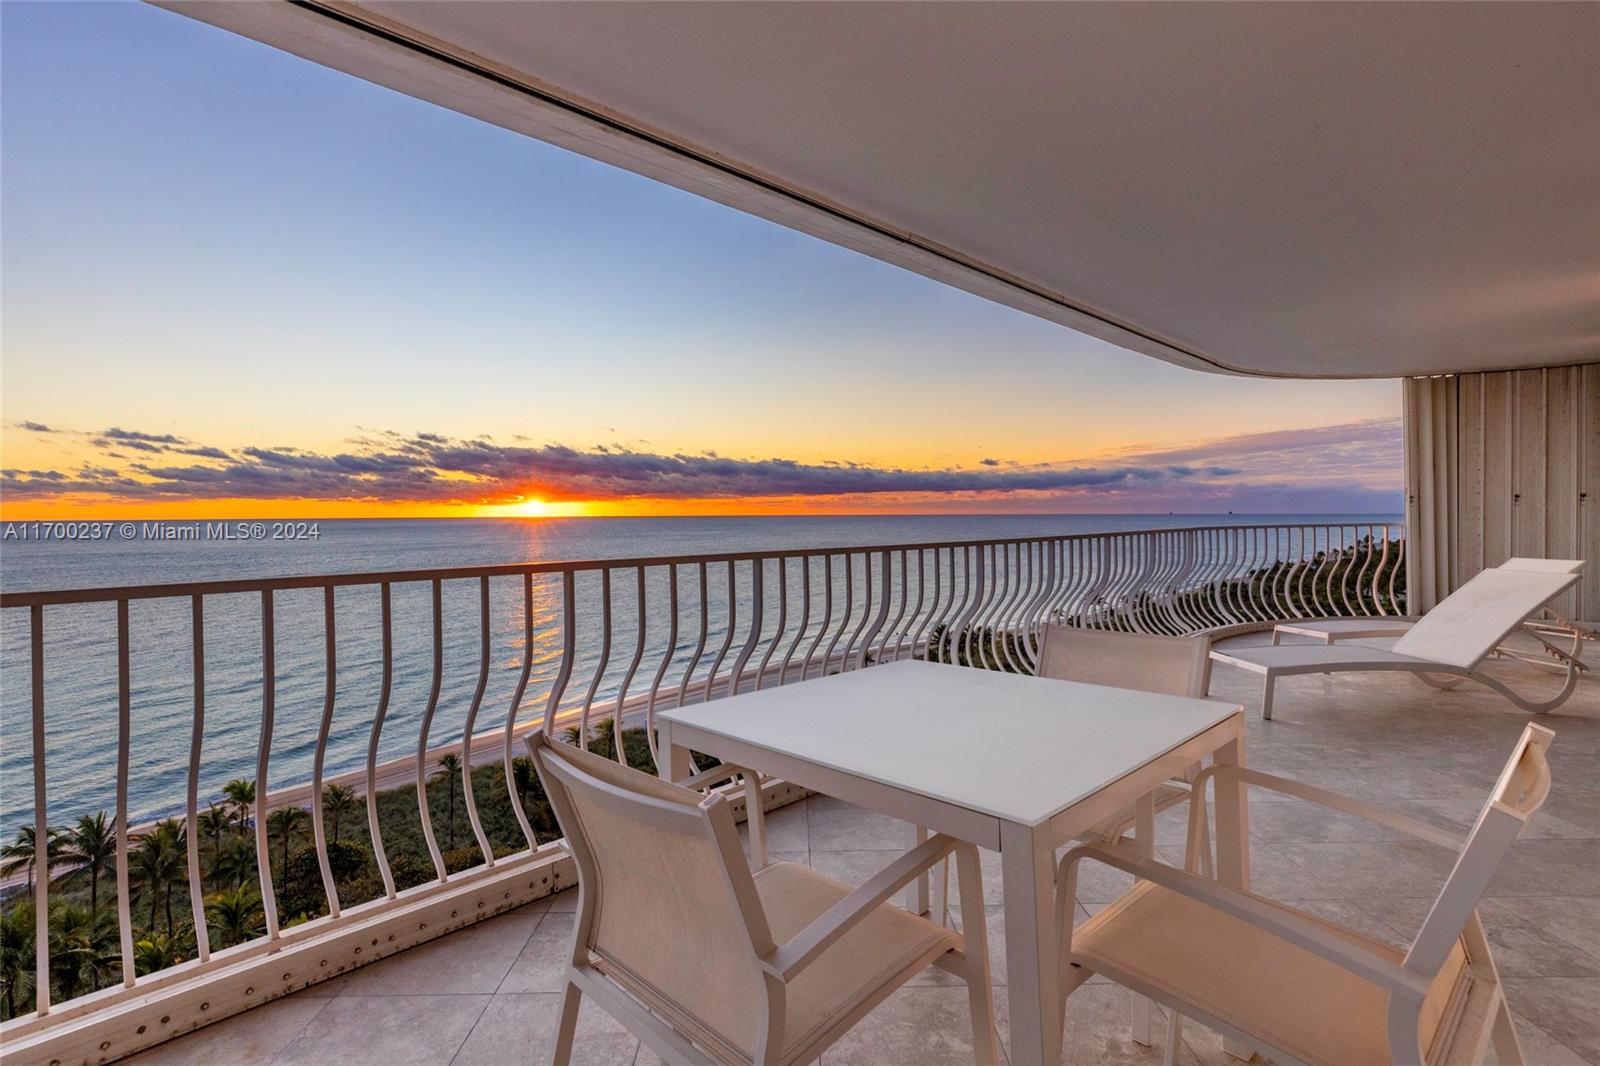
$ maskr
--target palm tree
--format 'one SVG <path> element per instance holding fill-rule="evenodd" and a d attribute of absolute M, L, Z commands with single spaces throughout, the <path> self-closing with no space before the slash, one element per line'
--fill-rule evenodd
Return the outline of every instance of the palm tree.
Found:
<path fill-rule="evenodd" d="M 212 843 L 211 871 L 214 877 L 216 873 L 216 867 L 222 853 L 222 840 L 232 832 L 234 826 L 232 814 L 225 808 L 220 807 L 215 803 L 211 803 L 207 811 L 197 817 L 197 830 L 201 835 L 210 839 Z"/>
<path fill-rule="evenodd" d="M 86 980 L 90 991 L 97 990 L 101 976 L 120 958 L 114 949 L 117 934 L 111 916 L 85 909 L 66 900 L 52 907 L 50 926 L 50 968 L 53 982 L 61 1000 L 76 998 Z"/>
<path fill-rule="evenodd" d="M 14 1019 L 26 1002 L 25 998 L 31 991 L 35 971 L 34 910 L 31 901 L 24 901 L 17 906 L 0 914 L 0 1016 Z"/>
<path fill-rule="evenodd" d="M 454 802 L 456 782 L 461 772 L 461 761 L 459 756 L 451 752 L 443 755 L 439 761 L 440 771 L 435 775 L 434 780 L 445 780 L 448 791 L 448 841 L 447 850 L 454 850 Z"/>
<path fill-rule="evenodd" d="M 0 847 L 0 876 L 9 875 L 25 867 L 27 871 L 27 886 L 30 894 L 33 888 L 36 865 L 36 826 L 30 825 L 21 828 L 14 843 Z M 47 826 L 45 853 L 45 878 L 49 877 L 49 870 L 55 865 L 60 853 L 62 829 Z"/>
<path fill-rule="evenodd" d="M 269 815 L 267 821 L 268 837 L 281 840 L 282 848 L 282 861 L 278 876 L 286 882 L 291 846 L 295 839 L 304 837 L 308 821 L 307 812 L 302 808 L 291 805 L 280 808 Z"/>
<path fill-rule="evenodd" d="M 235 779 L 228 782 L 223 790 L 226 801 L 234 810 L 239 828 L 248 828 L 251 824 L 251 811 L 256 798 L 256 787 L 253 782 L 242 779 Z"/>
<path fill-rule="evenodd" d="M 87 871 L 90 881 L 90 913 L 98 914 L 98 882 L 102 874 L 110 874 L 115 867 L 117 839 L 115 819 L 108 819 L 104 811 L 82 816 L 75 827 L 67 831 L 61 851 L 61 862 L 76 871 Z"/>
<path fill-rule="evenodd" d="M 330 784 L 323 791 L 323 807 L 325 815 L 331 817 L 331 838 L 336 845 L 340 839 L 340 827 L 342 818 L 353 811 L 357 805 L 357 795 L 352 789 L 336 784 Z"/>
<path fill-rule="evenodd" d="M 261 897 L 255 889 L 241 885 L 232 890 L 215 894 L 206 902 L 206 913 L 210 929 L 219 939 L 222 948 L 259 936 L 264 930 L 264 914 Z"/>
<path fill-rule="evenodd" d="M 181 884 L 185 877 L 185 860 L 182 831 L 176 819 L 167 819 L 157 824 L 155 829 L 141 838 L 131 856 L 131 872 L 144 891 L 149 894 L 150 906 L 149 928 L 154 931 L 159 907 L 164 901 L 167 933 L 170 939 L 174 928 L 171 904 L 171 890 L 174 884 Z"/>
<path fill-rule="evenodd" d="M 231 845 L 220 852 L 213 863 L 213 876 L 225 884 L 231 883 L 237 887 L 257 875 L 257 858 L 253 842 L 248 837 L 239 837 L 234 840 Z"/>
<path fill-rule="evenodd" d="M 135 942 L 135 966 L 137 975 L 145 975 L 171 966 L 183 961 L 185 945 L 176 935 L 153 932 L 148 936 Z"/>

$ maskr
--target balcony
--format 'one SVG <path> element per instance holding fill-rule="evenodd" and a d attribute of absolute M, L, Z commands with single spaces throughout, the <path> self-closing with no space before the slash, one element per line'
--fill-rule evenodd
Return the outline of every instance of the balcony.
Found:
<path fill-rule="evenodd" d="M 544 1060 L 553 1033 L 576 892 L 564 892 L 168 1043 L 132 1060 L 149 1064 L 216 1061 L 476 1064 Z M 1600 881 L 1600 795 L 1590 785 L 1600 742 L 1600 687 L 1590 678 L 1554 726 L 1556 782 L 1545 812 L 1518 845 L 1483 914 L 1506 981 L 1527 1061 L 1547 1066 L 1600 1061 L 1600 1022 L 1592 1007 L 1600 991 Z M 1276 722 L 1249 721 L 1251 762 L 1258 767 L 1367 797 L 1464 832 L 1523 721 L 1490 692 L 1462 688 L 1444 699 L 1411 679 L 1372 674 L 1362 679 L 1305 679 L 1283 689 Z M 1398 943 L 1413 934 L 1444 875 L 1442 854 L 1348 819 L 1252 796 L 1252 877 L 1258 890 Z M 970 1063 L 965 991 L 947 975 L 932 969 L 877 1010 L 824 1063 Z M 903 848 L 903 825 L 815 794 L 769 815 L 770 843 L 777 858 L 803 862 L 845 881 L 861 881 Z M 1161 1052 L 1130 1041 L 1125 991 L 1097 981 L 1068 999 L 1066 1061 L 1074 1063 L 1157 1063 Z M 581 1020 L 575 1062 L 624 1064 L 657 1060 L 604 1014 L 590 1012 Z M 1225 1063 L 1218 1038 L 1197 1026 L 1186 1027 L 1183 1063 Z M 1256 686 L 1243 674 L 1218 668 L 1212 693 L 1251 706 Z M 1182 822 L 1170 811 L 1158 826 L 1158 848 L 1168 860 L 1181 863 Z M 1504 676 L 1536 685 L 1541 679 L 1538 666 L 1507 663 Z M 1126 886 L 1106 875 L 1093 884 L 1094 897 L 1108 902 Z M 998 900 L 990 898 L 991 945 L 1000 945 Z M 1253 634 L 1228 643 L 1259 643 Z"/>
<path fill-rule="evenodd" d="M 516 736 L 546 724 L 607 744 L 619 716 L 633 762 L 650 766 L 647 727 L 656 709 L 911 656 L 1028 673 L 1043 622 L 1169 633 L 1207 631 L 1225 644 L 1264 642 L 1272 618 L 1403 615 L 1406 589 L 1402 530 L 1369 525 L 1184 529 L 993 542 L 813 550 L 685 559 L 617 560 L 6 595 L 8 644 L 44 655 L 60 620 L 76 622 L 61 671 L 83 675 L 97 653 L 114 652 L 106 692 L 119 708 L 116 807 L 122 816 L 112 888 L 122 946 L 100 987 L 5 1022 L 7 1053 L 65 1061 L 142 1051 L 143 1061 L 464 1062 L 535 1058 L 551 1034 L 575 905 L 572 865 L 553 829 L 526 804 L 495 812 L 519 780 Z M 1524 719 L 1492 691 L 1469 685 L 1443 695 L 1401 676 L 1291 678 L 1280 687 L 1275 722 L 1249 721 L 1251 764 L 1465 829 Z M 1600 796 L 1589 785 L 1600 742 L 1600 687 L 1586 675 L 1556 723 L 1555 790 L 1531 837 L 1520 842 L 1485 911 L 1531 1062 L 1600 1061 L 1600 1027 L 1588 1006 L 1599 990 Z M 1393 940 L 1412 935 L 1446 870 L 1443 854 L 1275 799 L 1253 804 L 1253 879 L 1257 890 Z M 182 825 L 202 825 L 216 774 L 203 768 L 208 684 L 221 644 L 256 664 L 248 753 L 256 789 L 235 830 L 255 843 L 240 892 L 259 893 L 263 914 L 230 935 L 206 901 L 216 895 L 214 855 L 188 846 Z M 775 781 L 767 785 L 771 851 L 849 882 L 863 880 L 905 847 L 909 826 Z M 825 1062 L 968 1061 L 964 990 L 932 970 L 878 1009 Z M 155 695 L 191 723 L 181 790 L 158 796 L 132 793 L 126 766 L 150 752 L 133 723 L 133 679 L 145 669 L 133 651 L 130 616 L 192 667 L 181 686 Z M 128 947 L 154 898 L 130 869 L 133 846 L 168 817 L 187 868 L 176 875 L 179 925 L 193 921 L 196 954 L 155 965 Z M 1068 1062 L 1154 1061 L 1160 1052 L 1131 1043 L 1121 990 L 1097 982 L 1068 1001 Z M 52 699 L 62 674 L 35 670 L 30 691 L 39 789 L 53 772 L 51 730 L 71 706 Z M 339 869 L 329 784 L 366 798 L 343 816 L 372 846 L 362 878 Z M 631 1037 L 597 1013 L 579 1029 L 579 1061 L 647 1061 Z M 1490 670 L 1520 688 L 1559 687 L 1534 638 L 1520 635 Z M 285 810 L 315 828 L 294 857 L 313 903 L 291 903 Z M 1254 709 L 1259 697 L 1254 677 L 1218 666 L 1210 692 Z M 1219 1039 L 1196 1026 L 1185 1032 L 1185 1061 L 1223 1061 Z M 409 669 L 428 694 L 421 708 L 390 707 L 395 678 Z M 1157 831 L 1160 857 L 1180 863 L 1183 827 L 1171 811 Z M 37 914 L 71 887 L 48 877 L 32 885 Z M 37 828 L 78 817 L 41 802 L 28 813 Z M 1090 884 L 1092 900 L 1109 901 L 1125 886 L 1103 873 Z M 309 741 L 281 767 L 273 733 Z M 992 934 L 1000 933 L 999 881 L 987 884 Z M 320 701 L 279 699 L 295 691 L 321 692 Z M 366 681 L 376 701 L 349 698 Z M 36 973 L 54 973 L 41 951 Z"/>

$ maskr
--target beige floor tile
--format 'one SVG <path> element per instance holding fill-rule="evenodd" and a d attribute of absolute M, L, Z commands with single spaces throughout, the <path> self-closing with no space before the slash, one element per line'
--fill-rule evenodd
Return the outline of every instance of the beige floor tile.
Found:
<path fill-rule="evenodd" d="M 489 1002 L 450 1066 L 509 1066 L 527 1064 L 542 1066 L 550 1061 L 560 1010 L 561 994 L 498 994 Z M 585 1000 L 581 1009 L 573 1047 L 572 1066 L 627 1066 L 634 1062 L 640 1042 L 592 1001 Z"/>
<path fill-rule="evenodd" d="M 403 1066 L 449 1063 L 460 1048 L 492 997 L 485 995 L 412 995 L 408 996 L 341 996 L 328 1002 L 296 1038 L 273 1059 L 275 1066 Z"/>

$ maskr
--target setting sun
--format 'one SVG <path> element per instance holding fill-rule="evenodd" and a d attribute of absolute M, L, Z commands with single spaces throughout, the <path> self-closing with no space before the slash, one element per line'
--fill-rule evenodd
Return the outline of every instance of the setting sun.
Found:
<path fill-rule="evenodd" d="M 527 517 L 547 517 L 551 511 L 545 501 L 536 497 L 530 497 L 516 503 L 511 509 L 516 514 Z"/>

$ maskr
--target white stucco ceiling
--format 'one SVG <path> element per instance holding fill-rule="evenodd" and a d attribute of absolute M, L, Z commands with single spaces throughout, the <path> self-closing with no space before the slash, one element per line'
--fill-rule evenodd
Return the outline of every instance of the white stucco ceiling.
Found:
<path fill-rule="evenodd" d="M 1197 367 L 1286 376 L 1391 376 L 1562 364 L 1600 359 L 1600 4 L 504 3 L 370 0 L 364 4 L 183 3 L 177 9 L 410 93 L 679 185 L 1162 359 Z"/>

